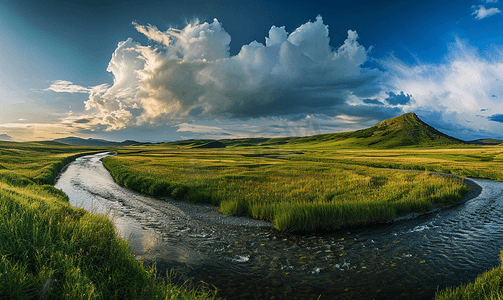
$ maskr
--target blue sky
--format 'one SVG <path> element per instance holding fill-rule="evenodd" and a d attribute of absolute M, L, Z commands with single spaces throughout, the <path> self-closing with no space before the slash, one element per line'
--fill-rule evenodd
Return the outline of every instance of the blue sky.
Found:
<path fill-rule="evenodd" d="M 415 112 L 426 122 L 449 135 L 466 140 L 489 137 L 503 138 L 503 26 L 503 4 L 495 0 L 459 1 L 193 1 L 64 1 L 19 1 L 3 0 L 0 8 L 0 139 L 21 141 L 51 139 L 68 136 L 103 138 L 114 140 L 166 141 L 193 138 L 223 138 L 306 135 L 353 130 L 369 127 L 382 120 L 408 112 Z"/>

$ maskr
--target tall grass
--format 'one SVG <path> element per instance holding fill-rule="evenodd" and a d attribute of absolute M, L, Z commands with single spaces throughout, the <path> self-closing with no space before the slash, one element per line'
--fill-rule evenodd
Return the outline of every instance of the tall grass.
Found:
<path fill-rule="evenodd" d="M 453 300 L 476 299 L 487 299 L 496 300 L 503 299 L 503 264 L 496 267 L 491 270 L 480 275 L 471 283 L 465 284 L 458 287 L 450 287 L 442 291 L 438 291 L 435 297 L 436 300 Z M 502 251 L 499 258 L 503 260 L 503 251 Z"/>
<path fill-rule="evenodd" d="M 65 194 L 51 185 L 40 185 L 39 183 L 53 180 L 56 170 L 73 157 L 86 149 L 65 147 L 53 149 L 23 144 L 10 144 L 0 143 L 1 156 L 0 185 L 0 299 L 215 299 L 214 293 L 172 284 L 169 278 L 157 277 L 155 266 L 149 267 L 132 256 L 127 242 L 117 237 L 112 223 L 105 215 L 91 215 L 82 209 L 71 207 Z M 56 162 L 51 165 L 46 162 Z"/>
<path fill-rule="evenodd" d="M 295 159 L 278 159 L 277 153 L 258 153 L 243 151 L 207 150 L 156 148 L 149 149 L 145 147 L 138 153 L 128 152 L 104 159 L 104 163 L 118 183 L 132 189 L 153 195 L 170 195 L 174 198 L 195 202 L 208 202 L 219 206 L 223 213 L 233 215 L 244 215 L 259 219 L 273 222 L 277 229 L 289 231 L 305 231 L 328 230 L 350 226 L 389 221 L 399 215 L 415 212 L 424 212 L 430 210 L 434 204 L 444 205 L 453 203 L 461 198 L 468 190 L 460 178 L 434 176 L 424 172 L 400 172 L 339 162 L 327 161 L 301 160 L 302 156 L 290 156 Z"/>

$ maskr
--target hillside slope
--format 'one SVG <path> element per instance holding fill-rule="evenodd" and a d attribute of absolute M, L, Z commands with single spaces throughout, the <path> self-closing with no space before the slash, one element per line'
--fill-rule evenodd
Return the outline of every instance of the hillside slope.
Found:
<path fill-rule="evenodd" d="M 254 139 L 220 140 L 228 146 L 275 146 L 280 145 L 324 147 L 349 148 L 378 148 L 376 149 L 410 146 L 440 146 L 465 144 L 465 142 L 445 134 L 437 130 L 424 122 L 414 113 L 407 113 L 375 124 L 373 127 L 356 131 L 326 134 L 303 137 L 293 137 L 262 139 Z"/>

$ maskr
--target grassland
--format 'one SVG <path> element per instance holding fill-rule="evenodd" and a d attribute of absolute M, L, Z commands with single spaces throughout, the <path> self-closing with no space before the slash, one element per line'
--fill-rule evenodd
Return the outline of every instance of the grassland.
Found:
<path fill-rule="evenodd" d="M 161 146 L 139 147 L 120 150 L 118 156 L 107 158 L 105 162 L 118 182 L 130 188 L 153 195 L 171 195 L 176 198 L 194 202 L 209 202 L 220 206 L 223 213 L 241 214 L 272 221 L 278 229 L 299 231 L 323 229 L 391 219 L 397 214 L 413 211 L 427 211 L 433 204 L 442 205 L 454 202 L 466 191 L 459 178 L 433 176 L 423 170 L 434 171 L 503 181 L 503 146 L 491 146 L 451 145 L 443 147 L 435 146 L 423 148 L 405 147 L 398 149 L 335 149 L 323 141 L 313 141 L 304 144 L 258 145 L 257 140 L 249 142 L 228 142 L 225 148 L 204 148 L 213 141 L 190 141 Z M 437 292 L 436 299 L 503 299 L 503 264 L 482 274 L 472 283 Z M 398 171 L 389 168 L 418 170 L 418 172 Z"/>
<path fill-rule="evenodd" d="M 219 205 L 222 212 L 272 221 L 278 229 L 300 231 L 326 229 L 391 220 L 397 215 L 413 211 L 427 211 L 434 205 L 443 205 L 455 202 L 468 190 L 459 178 L 434 176 L 426 171 L 432 171 L 503 181 L 503 145 L 481 147 L 477 145 L 470 145 L 441 133 L 424 123 L 414 114 L 407 114 L 377 124 L 371 128 L 347 133 L 324 134 L 315 136 L 271 139 L 261 138 L 217 141 L 207 140 L 182 141 L 161 146 L 139 147 L 121 150 L 118 156 L 107 158 L 104 162 L 117 182 L 130 188 L 155 196 L 166 195 L 192 202 L 207 202 Z M 473 283 L 437 293 L 437 299 L 502 299 L 503 265 L 483 274 Z M 423 172 L 398 171 L 389 169 L 417 170 Z"/>
<path fill-rule="evenodd" d="M 387 221 L 398 215 L 414 211 L 422 212 L 458 201 L 467 189 L 460 178 L 436 176 L 426 171 L 436 171 L 466 176 L 503 180 L 503 146 L 482 147 L 464 144 L 431 128 L 412 113 L 375 124 L 372 128 L 351 132 L 295 138 L 188 141 L 159 145 L 122 148 L 115 157 L 107 158 L 103 161 L 117 182 L 129 188 L 155 196 L 169 195 L 177 199 L 198 203 L 204 202 L 219 205 L 223 213 L 248 216 L 273 222 L 277 229 L 291 231 L 315 231 Z M 0 143 L 0 238 L 9 242 L 0 244 L 0 295 L 15 299 L 38 298 L 176 298 L 189 299 L 214 297 L 210 294 L 177 287 L 155 277 L 155 272 L 130 257 L 128 245 L 115 237 L 110 221 L 102 216 L 94 216 L 69 206 L 65 195 L 50 186 L 57 171 L 76 155 L 96 148 L 64 147 L 55 145 Z M 502 299 L 502 266 L 480 276 L 475 283 L 437 293 L 437 299 Z M 412 169 L 420 172 L 400 171 L 391 169 Z"/>
<path fill-rule="evenodd" d="M 23 143 L 0 143 L 0 299 L 7 299 L 203 299 L 214 298 L 213 294 L 171 284 L 168 278 L 157 278 L 155 267 L 148 267 L 131 255 L 129 245 L 123 240 L 117 237 L 112 223 L 105 215 L 91 215 L 82 209 L 71 207 L 65 194 L 50 185 L 57 172 L 65 163 L 79 155 L 92 151 L 96 152 L 97 148 L 70 147 L 57 144 Z"/>
<path fill-rule="evenodd" d="M 436 150 L 386 150 L 364 151 L 295 149 L 281 148 L 274 150 L 245 149 L 241 147 L 219 149 L 204 149 L 175 145 L 119 150 L 119 155 L 103 160 L 117 182 L 129 188 L 156 196 L 169 195 L 175 198 L 197 203 L 204 202 L 219 205 L 223 214 L 242 215 L 273 222 L 277 229 L 289 231 L 305 231 L 328 230 L 342 227 L 389 221 L 397 216 L 413 212 L 426 212 L 434 205 L 443 205 L 455 203 L 468 191 L 461 178 L 436 176 L 426 172 L 410 172 L 385 169 L 389 167 L 422 170 L 434 170 L 463 175 L 482 174 L 495 178 L 502 178 L 503 162 L 487 161 L 488 151 L 495 157 L 502 152 L 500 148 Z M 435 159 L 440 151 L 443 157 Z M 499 170 L 492 168 L 500 163 Z"/>

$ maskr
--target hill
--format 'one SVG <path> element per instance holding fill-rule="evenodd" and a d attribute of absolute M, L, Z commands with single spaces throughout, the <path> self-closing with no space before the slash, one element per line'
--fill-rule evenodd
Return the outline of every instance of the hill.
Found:
<path fill-rule="evenodd" d="M 139 142 L 131 140 L 127 140 L 122 142 L 116 142 L 100 139 L 95 139 L 91 138 L 85 139 L 77 137 L 65 137 L 67 138 L 62 138 L 53 140 L 53 142 L 56 142 L 70 145 L 81 146 L 102 146 L 106 147 L 113 146 L 126 146 L 139 145 L 144 144 Z"/>
<path fill-rule="evenodd" d="M 228 146 L 254 146 L 301 145 L 305 146 L 310 144 L 316 147 L 320 146 L 324 147 L 349 148 L 375 148 L 379 149 L 412 146 L 440 146 L 466 144 L 465 142 L 445 134 L 437 130 L 424 122 L 414 113 L 407 113 L 378 123 L 370 128 L 349 132 L 334 133 L 317 135 L 304 137 L 292 137 L 263 139 L 248 139 L 222 140 L 220 141 Z"/>

